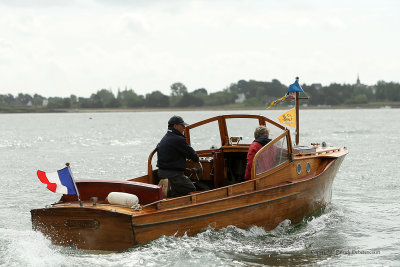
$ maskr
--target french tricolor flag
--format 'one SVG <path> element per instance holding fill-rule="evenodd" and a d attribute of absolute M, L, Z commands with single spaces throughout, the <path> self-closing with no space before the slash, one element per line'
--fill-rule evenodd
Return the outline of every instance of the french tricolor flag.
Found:
<path fill-rule="evenodd" d="M 74 182 L 70 172 L 69 167 L 66 167 L 56 172 L 48 173 L 38 170 L 37 175 L 39 179 L 42 183 L 47 185 L 47 187 L 50 191 L 60 193 L 67 195 L 73 195 L 77 194 Z"/>

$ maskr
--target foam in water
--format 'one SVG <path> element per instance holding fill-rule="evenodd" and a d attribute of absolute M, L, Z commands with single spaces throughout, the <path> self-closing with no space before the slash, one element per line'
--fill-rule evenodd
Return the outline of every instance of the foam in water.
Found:
<path fill-rule="evenodd" d="M 51 245 L 51 242 L 41 234 L 33 231 L 21 231 L 10 229 L 5 229 L 1 228 L 0 233 L 2 246 L 5 251 L 5 253 L 0 262 L 5 266 L 59 266 L 64 264 L 66 259 L 63 255 L 59 253 L 61 248 Z"/>

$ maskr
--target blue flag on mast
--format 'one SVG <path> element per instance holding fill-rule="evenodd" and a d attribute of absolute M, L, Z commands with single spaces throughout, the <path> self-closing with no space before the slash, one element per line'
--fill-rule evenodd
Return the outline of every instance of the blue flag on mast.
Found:
<path fill-rule="evenodd" d="M 288 101 L 294 99 L 295 95 L 295 92 L 304 92 L 299 83 L 299 77 L 296 77 L 296 81 L 292 84 L 290 85 L 286 94 L 286 95 L 272 102 L 267 109 L 271 108 L 273 106 L 277 103 L 286 100 L 284 101 Z"/>
<path fill-rule="evenodd" d="M 288 93 L 297 92 L 304 92 L 299 83 L 299 79 L 300 78 L 296 77 L 296 81 L 292 84 L 290 85 L 288 89 Z"/>

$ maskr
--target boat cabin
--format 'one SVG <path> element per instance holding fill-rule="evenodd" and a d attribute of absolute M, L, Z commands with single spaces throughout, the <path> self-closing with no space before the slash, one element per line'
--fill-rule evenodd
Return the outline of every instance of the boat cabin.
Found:
<path fill-rule="evenodd" d="M 262 125 L 267 126 L 270 130 L 270 138 L 272 141 L 263 148 L 254 158 L 254 169 L 252 173 L 252 179 L 260 175 L 265 173 L 278 165 L 289 160 L 289 150 L 291 152 L 289 131 L 281 125 L 261 115 L 221 115 L 198 122 L 190 125 L 185 128 L 185 136 L 188 142 L 196 151 L 200 158 L 200 163 L 195 163 L 191 161 L 187 161 L 187 169 L 185 173 L 193 181 L 206 186 L 206 188 L 213 189 L 237 183 L 244 182 L 245 173 L 247 161 L 247 153 L 250 145 L 254 139 L 254 132 L 255 128 Z M 157 169 L 154 170 L 156 150 L 153 150 L 149 157 L 148 164 L 148 176 L 142 177 L 146 179 L 136 178 L 135 181 L 141 180 L 148 183 L 157 184 L 159 180 L 157 173 Z"/>

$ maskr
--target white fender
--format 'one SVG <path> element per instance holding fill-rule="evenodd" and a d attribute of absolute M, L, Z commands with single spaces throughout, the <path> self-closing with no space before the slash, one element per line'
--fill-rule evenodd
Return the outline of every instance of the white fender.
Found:
<path fill-rule="evenodd" d="M 107 197 L 107 199 L 110 204 L 114 204 L 123 206 L 131 208 L 134 208 L 138 206 L 139 200 L 137 196 L 136 195 L 122 192 L 110 192 Z"/>

